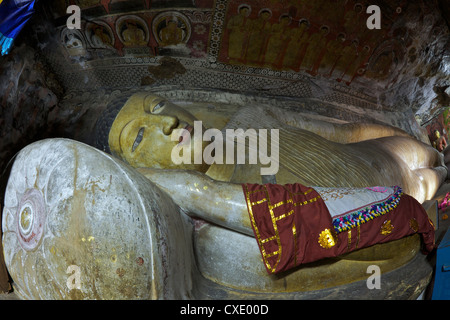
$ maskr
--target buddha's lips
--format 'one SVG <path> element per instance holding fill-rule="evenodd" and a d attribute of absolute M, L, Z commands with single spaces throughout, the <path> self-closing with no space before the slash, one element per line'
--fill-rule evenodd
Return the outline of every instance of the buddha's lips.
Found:
<path fill-rule="evenodd" d="M 188 123 L 184 129 L 184 130 L 182 134 L 179 138 L 179 142 L 180 144 L 187 141 L 188 142 L 190 141 L 191 135 L 194 128 L 190 125 Z"/>

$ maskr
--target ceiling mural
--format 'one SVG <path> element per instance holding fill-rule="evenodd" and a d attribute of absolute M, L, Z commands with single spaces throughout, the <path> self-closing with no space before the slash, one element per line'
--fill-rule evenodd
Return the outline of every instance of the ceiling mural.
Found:
<path fill-rule="evenodd" d="M 213 0 L 203 1 L 132 1 L 122 0 L 98 1 L 92 0 L 82 1 L 78 0 L 74 3 L 79 6 L 82 11 L 82 28 L 85 37 L 84 41 L 87 45 L 86 49 L 91 53 L 87 60 L 109 56 L 120 56 L 137 54 L 150 56 L 163 55 L 181 56 L 198 58 L 206 56 L 212 12 Z M 73 1 L 60 0 L 51 10 L 51 14 L 60 25 L 61 32 L 65 32 L 65 19 L 67 6 L 73 4 Z M 182 10 L 163 10 L 182 7 Z M 110 52 L 97 52 L 106 50 Z"/>
<path fill-rule="evenodd" d="M 436 85 L 442 86 L 445 75 L 432 68 L 438 68 L 429 62 L 444 49 L 448 28 L 442 16 L 437 15 L 433 4 L 420 0 L 411 1 L 355 0 L 177 0 L 169 1 L 147 0 L 59 0 L 47 8 L 48 16 L 52 17 L 60 34 L 58 47 L 49 46 L 48 59 L 66 87 L 80 90 L 148 85 L 183 85 L 249 92 L 259 94 L 270 94 L 305 99 L 314 99 L 339 106 L 345 105 L 375 111 L 404 112 L 410 110 L 417 115 L 433 101 L 427 100 Z M 68 30 L 66 8 L 74 4 L 81 8 L 81 30 Z M 371 15 L 366 9 L 372 5 L 380 7 L 380 29 L 367 27 Z M 159 72 L 160 77 L 155 77 L 151 70 L 162 64 L 166 74 Z M 427 77 L 433 72 L 440 75 L 438 80 Z M 163 57 L 178 60 L 173 63 Z M 176 70 L 172 70 L 168 65 L 176 65 Z"/>
<path fill-rule="evenodd" d="M 391 69 L 397 67 L 401 62 L 403 54 L 402 44 L 390 30 L 405 5 L 405 1 L 397 1 L 395 11 L 389 16 L 383 16 L 381 29 L 370 29 L 365 25 L 369 16 L 366 12 L 367 3 L 344 0 L 328 1 L 259 1 L 249 0 L 245 2 L 232 0 L 227 5 L 224 30 L 219 57 L 220 62 L 265 67 L 277 70 L 289 70 L 308 73 L 313 76 L 319 75 L 349 84 L 357 77 L 362 76 L 378 79 L 387 77 Z"/>

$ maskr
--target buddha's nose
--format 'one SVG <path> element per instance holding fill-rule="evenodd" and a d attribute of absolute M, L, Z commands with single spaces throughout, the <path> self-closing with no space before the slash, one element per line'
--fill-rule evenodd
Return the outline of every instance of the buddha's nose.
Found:
<path fill-rule="evenodd" d="M 179 120 L 177 117 L 171 116 L 163 116 L 162 123 L 162 130 L 165 135 L 171 135 L 173 130 L 179 125 Z"/>

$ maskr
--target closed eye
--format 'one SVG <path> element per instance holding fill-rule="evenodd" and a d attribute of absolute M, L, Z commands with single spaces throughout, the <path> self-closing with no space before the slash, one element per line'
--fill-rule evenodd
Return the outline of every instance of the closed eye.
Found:
<path fill-rule="evenodd" d="M 134 152 L 141 142 L 142 141 L 145 129 L 143 126 L 139 131 L 135 140 L 132 147 L 132 152 Z"/>
<path fill-rule="evenodd" d="M 165 105 L 165 101 L 162 101 L 160 102 L 154 106 L 153 111 L 152 109 L 152 113 L 154 113 L 159 110 L 163 108 Z"/>

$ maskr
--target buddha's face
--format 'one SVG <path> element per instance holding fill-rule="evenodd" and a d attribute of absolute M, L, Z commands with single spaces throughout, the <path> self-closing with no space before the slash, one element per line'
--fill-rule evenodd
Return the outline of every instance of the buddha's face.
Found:
<path fill-rule="evenodd" d="M 109 145 L 112 152 L 120 157 L 134 167 L 149 167 L 167 169 L 186 169 L 204 172 L 209 168 L 205 163 L 194 164 L 194 145 L 201 146 L 202 153 L 208 142 L 202 140 L 203 133 L 194 135 L 194 123 L 197 119 L 185 109 L 155 95 L 146 93 L 137 93 L 130 97 L 115 119 L 109 134 Z M 172 152 L 176 147 L 179 151 L 181 146 L 185 146 L 191 144 L 191 164 L 175 164 L 172 160 Z M 175 129 L 186 129 L 185 134 L 173 141 L 172 134 Z"/>

